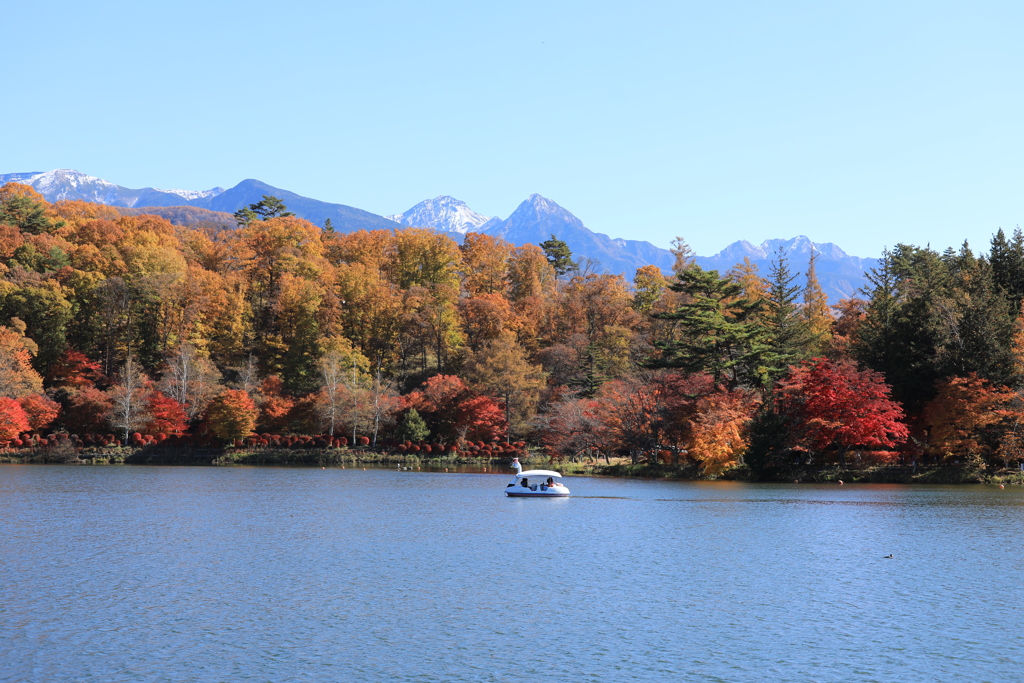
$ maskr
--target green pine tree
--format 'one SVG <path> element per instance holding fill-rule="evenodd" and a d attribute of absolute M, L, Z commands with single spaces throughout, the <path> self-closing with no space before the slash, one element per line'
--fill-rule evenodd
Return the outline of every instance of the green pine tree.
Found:
<path fill-rule="evenodd" d="M 937 323 L 944 305 L 941 300 L 949 290 L 950 279 L 948 266 L 934 250 L 901 244 L 894 249 L 884 251 L 878 266 L 866 274 L 869 285 L 865 291 L 869 298 L 864 322 L 861 326 L 855 352 L 859 361 L 884 375 L 893 390 L 893 396 L 910 411 L 918 410 L 933 396 L 935 382 L 942 376 L 935 362 L 938 355 Z"/>
<path fill-rule="evenodd" d="M 1020 304 L 1024 296 L 1024 234 L 1019 227 L 1014 231 L 1012 240 L 1008 241 L 1002 229 L 999 229 L 992 239 L 989 260 L 991 265 L 994 284 L 1002 290 L 1011 303 L 1009 308 L 1016 313 L 1020 308 Z"/>
<path fill-rule="evenodd" d="M 63 222 L 53 223 L 45 216 L 45 207 L 40 203 L 27 196 L 19 194 L 13 194 L 0 203 L 0 224 L 6 224 L 18 227 L 22 232 L 35 235 L 49 233 L 63 225 Z"/>
<path fill-rule="evenodd" d="M 788 259 L 782 247 L 779 247 L 771 264 L 768 282 L 769 286 L 765 314 L 761 317 L 768 332 L 772 374 L 781 374 L 789 365 L 809 356 L 808 352 L 813 344 L 808 324 L 801 314 L 797 301 L 800 288 L 795 283 L 796 276 L 789 268 Z"/>
<path fill-rule="evenodd" d="M 401 441 L 410 441 L 416 443 L 421 442 L 430 436 L 430 432 L 425 422 L 416 409 L 411 408 L 405 415 L 395 431 L 395 437 Z"/>
<path fill-rule="evenodd" d="M 655 314 L 655 318 L 677 322 L 678 336 L 672 341 L 655 343 L 662 355 L 648 364 L 652 367 L 679 368 L 689 373 L 708 372 L 717 381 L 733 388 L 743 383 L 762 386 L 769 380 L 770 367 L 766 365 L 768 350 L 764 328 L 754 320 L 761 304 L 744 297 L 740 285 L 728 278 L 721 277 L 716 270 L 706 271 L 695 264 L 679 273 L 677 282 L 670 285 L 671 290 L 690 295 L 675 312 Z"/>
<path fill-rule="evenodd" d="M 558 239 L 552 234 L 550 239 L 543 242 L 539 245 L 544 252 L 549 262 L 555 270 L 558 276 L 562 276 L 576 267 L 576 262 L 572 260 L 572 254 L 567 244 L 563 241 Z"/>
<path fill-rule="evenodd" d="M 282 200 L 270 195 L 264 195 L 261 200 L 237 211 L 233 214 L 237 224 L 241 227 L 247 226 L 253 222 L 266 220 L 277 217 L 287 217 L 294 216 L 294 213 L 288 211 Z"/>

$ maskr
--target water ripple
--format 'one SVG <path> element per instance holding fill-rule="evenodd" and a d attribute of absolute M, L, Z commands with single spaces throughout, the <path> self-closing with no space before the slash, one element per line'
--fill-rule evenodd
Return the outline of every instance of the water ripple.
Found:
<path fill-rule="evenodd" d="M 573 498 L 559 500 L 504 499 L 505 476 L 344 470 L 254 469 L 0 467 L 0 681 L 277 681 L 662 681 L 998 681 L 1019 679 L 1022 662 L 1019 578 L 1024 560 L 1017 538 L 1024 492 L 981 487 L 773 486 L 572 478 Z"/>

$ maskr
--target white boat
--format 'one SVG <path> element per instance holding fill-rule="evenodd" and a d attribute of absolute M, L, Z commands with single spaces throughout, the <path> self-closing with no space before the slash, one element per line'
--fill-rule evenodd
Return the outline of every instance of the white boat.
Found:
<path fill-rule="evenodd" d="M 568 488 L 561 482 L 561 474 L 551 470 L 531 470 L 523 471 L 517 458 L 513 458 L 512 466 L 516 471 L 513 479 L 506 487 L 505 492 L 508 497 L 568 497 L 570 492 Z"/>

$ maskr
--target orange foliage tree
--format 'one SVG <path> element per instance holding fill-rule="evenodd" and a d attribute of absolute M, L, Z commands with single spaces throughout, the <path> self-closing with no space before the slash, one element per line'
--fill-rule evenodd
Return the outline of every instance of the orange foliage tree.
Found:
<path fill-rule="evenodd" d="M 471 296 L 485 294 L 504 293 L 508 286 L 508 261 L 512 254 L 512 245 L 499 238 L 481 233 L 468 232 L 460 249 L 462 257 L 462 287 Z"/>
<path fill-rule="evenodd" d="M 32 394 L 18 398 L 18 402 L 24 411 L 29 421 L 29 425 L 32 430 L 43 430 L 56 420 L 60 412 L 61 405 L 44 395 L 40 394 Z"/>
<path fill-rule="evenodd" d="M 32 367 L 31 360 L 37 349 L 35 342 L 25 336 L 26 325 L 20 320 L 13 317 L 10 327 L 0 326 L 0 396 L 14 398 L 42 391 L 42 378 Z"/>
<path fill-rule="evenodd" d="M 718 385 L 712 392 L 696 398 L 693 414 L 688 421 L 690 441 L 688 450 L 690 457 L 700 463 L 705 474 L 717 474 L 736 465 L 748 445 L 747 429 L 757 402 L 751 393 L 738 389 L 730 390 Z"/>
<path fill-rule="evenodd" d="M 231 441 L 243 438 L 252 433 L 259 415 L 259 410 L 247 392 L 240 390 L 234 390 L 228 389 L 212 400 L 207 408 L 207 419 L 211 432 L 221 439 L 227 441 Z"/>
<path fill-rule="evenodd" d="M 289 431 L 289 415 L 295 405 L 295 400 L 284 393 L 283 383 L 277 375 L 271 375 L 263 380 L 256 392 L 256 401 L 260 410 L 258 424 L 261 431 L 279 434 Z"/>
<path fill-rule="evenodd" d="M 936 397 L 925 406 L 923 419 L 928 429 L 928 453 L 946 462 L 960 461 L 976 465 L 993 457 L 1000 448 L 1000 443 L 1020 415 L 1011 408 L 1017 394 L 1008 388 L 996 386 L 972 373 L 965 377 L 950 377 L 938 382 Z"/>

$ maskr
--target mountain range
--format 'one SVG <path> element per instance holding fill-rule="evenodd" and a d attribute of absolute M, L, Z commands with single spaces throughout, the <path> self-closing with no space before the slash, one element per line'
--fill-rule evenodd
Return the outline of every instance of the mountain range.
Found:
<path fill-rule="evenodd" d="M 506 219 L 488 218 L 473 211 L 461 201 L 449 196 L 442 196 L 422 202 L 402 214 L 388 216 L 394 221 L 416 227 L 430 227 L 458 236 L 470 230 L 495 236 L 517 245 L 529 243 L 539 244 L 553 235 L 566 242 L 575 257 L 589 258 L 601 264 L 597 269 L 622 274 L 630 279 L 638 267 L 654 264 L 668 273 L 676 257 L 668 250 L 659 248 L 648 242 L 615 238 L 589 230 L 580 219 L 550 199 L 534 193 Z M 767 276 L 780 249 L 788 260 L 790 269 L 796 276 L 795 284 L 803 287 L 812 250 L 817 253 L 816 270 L 817 276 L 831 303 L 856 295 L 865 282 L 864 273 L 877 265 L 877 259 L 851 256 L 833 243 L 814 243 L 803 235 L 788 240 L 772 239 L 756 246 L 745 240 L 735 242 L 713 256 L 694 258 L 703 269 L 713 269 L 723 273 L 748 258 L 762 277 Z"/>
<path fill-rule="evenodd" d="M 358 230 L 389 229 L 397 227 L 395 223 L 380 216 L 354 207 L 315 200 L 253 179 L 244 180 L 228 190 L 218 187 L 207 191 L 163 190 L 153 188 L 131 189 L 69 169 L 60 169 L 42 173 L 24 173 L 0 174 L 0 184 L 12 181 L 30 185 L 44 196 L 48 201 L 77 200 L 130 208 L 188 206 L 222 212 L 231 213 L 259 201 L 265 195 L 277 196 L 295 214 L 319 225 L 329 218 L 336 229 L 345 232 Z"/>
<path fill-rule="evenodd" d="M 49 201 L 81 200 L 121 207 L 124 213 L 154 212 L 177 224 L 202 224 L 221 228 L 233 225 L 232 213 L 269 195 L 280 198 L 293 213 L 321 226 L 328 218 L 338 232 L 396 228 L 400 226 L 427 227 L 446 233 L 460 242 L 467 231 L 479 232 L 499 237 L 516 245 L 541 243 L 553 235 L 566 242 L 576 259 L 588 258 L 595 270 L 622 274 L 630 280 L 639 266 L 656 265 L 668 274 L 675 259 L 671 252 L 644 241 L 615 238 L 589 230 L 579 218 L 550 199 L 535 193 L 523 202 L 505 219 L 481 215 L 453 196 L 440 196 L 417 204 L 405 212 L 384 217 L 353 207 L 316 200 L 249 178 L 228 189 L 217 187 L 205 191 L 171 190 L 151 188 L 131 189 L 68 168 L 45 172 L 0 174 L 0 185 L 12 181 L 31 185 Z M 865 284 L 864 273 L 877 264 L 877 259 L 850 256 L 833 243 L 814 243 L 802 235 L 788 240 L 773 239 L 756 246 L 746 241 L 737 241 L 711 257 L 695 257 L 699 266 L 724 272 L 747 257 L 767 277 L 772 260 L 781 247 L 801 287 L 811 251 L 818 252 L 817 275 L 831 302 L 854 295 Z"/>

